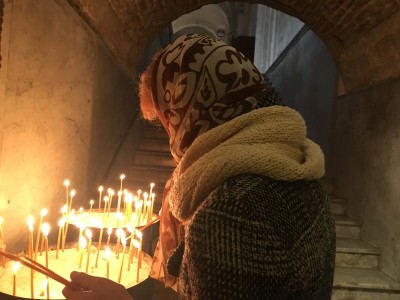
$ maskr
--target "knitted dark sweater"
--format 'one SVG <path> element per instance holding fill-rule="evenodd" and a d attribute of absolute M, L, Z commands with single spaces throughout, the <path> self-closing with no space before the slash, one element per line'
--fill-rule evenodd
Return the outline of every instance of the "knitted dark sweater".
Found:
<path fill-rule="evenodd" d="M 179 278 L 179 293 L 183 299 L 297 299 L 330 299 L 332 288 L 335 258 L 335 224 L 327 198 L 318 181 L 305 181 L 285 182 L 254 175 L 241 175 L 229 179 L 209 196 L 195 214 L 186 228 L 184 253 Z"/>

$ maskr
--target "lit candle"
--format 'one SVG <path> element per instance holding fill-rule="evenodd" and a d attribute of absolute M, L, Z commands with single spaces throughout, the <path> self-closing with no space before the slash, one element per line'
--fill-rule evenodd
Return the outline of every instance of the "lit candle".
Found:
<path fill-rule="evenodd" d="M 68 217 L 66 213 L 67 213 L 68 207 L 67 205 L 64 205 L 61 210 L 62 215 L 65 220 L 64 225 L 62 229 L 62 252 L 64 252 L 65 244 L 65 237 L 66 239 L 65 233 L 65 229 L 67 218 Z"/>
<path fill-rule="evenodd" d="M 91 214 L 93 205 L 94 204 L 94 200 L 90 200 L 89 204 L 90 202 L 90 206 L 89 215 Z"/>
<path fill-rule="evenodd" d="M 46 279 L 45 278 L 42 282 L 40 293 L 40 296 L 43 297 L 46 289 L 47 289 L 48 284 L 48 280 Z"/>
<path fill-rule="evenodd" d="M 130 266 L 132 262 L 133 254 L 134 236 L 135 228 L 132 226 L 127 226 L 127 230 L 131 233 L 130 238 L 130 245 L 128 255 L 128 271 L 130 271 Z"/>
<path fill-rule="evenodd" d="M 56 250 L 56 259 L 58 259 L 58 255 L 59 251 L 61 238 L 62 234 L 62 231 L 64 227 L 65 221 L 65 217 L 62 217 L 59 221 L 58 223 L 59 229 L 57 241 Z"/>
<path fill-rule="evenodd" d="M 86 247 L 87 243 L 87 242 L 86 238 L 82 236 L 79 241 L 80 247 L 79 246 L 80 250 L 78 252 L 78 264 L 80 270 L 82 266 L 83 254 L 83 253 Z"/>
<path fill-rule="evenodd" d="M 105 251 L 106 267 L 106 277 L 108 280 L 109 276 L 109 262 L 111 255 L 111 251 L 109 247 L 106 247 Z"/>
<path fill-rule="evenodd" d="M 146 219 L 147 215 L 147 210 L 146 212 L 147 206 L 146 204 L 149 197 L 149 194 L 145 192 L 143 195 L 143 199 L 142 214 L 142 218 L 145 219 Z"/>
<path fill-rule="evenodd" d="M 135 212 L 137 224 L 137 226 L 140 226 L 140 221 L 141 215 L 140 213 L 141 209 L 141 205 L 142 205 L 141 201 L 137 201 L 135 205 Z"/>
<path fill-rule="evenodd" d="M 78 241 L 80 241 L 82 237 L 83 233 L 84 229 L 85 231 L 86 226 L 83 224 L 79 222 L 78 224 L 77 222 L 77 227 L 79 227 L 79 234 Z M 80 248 L 80 243 L 78 243 L 78 252 Z"/>
<path fill-rule="evenodd" d="M 125 174 L 121 174 L 120 177 L 120 181 L 121 181 L 120 186 L 120 190 L 122 193 L 123 181 L 125 178 Z"/>
<path fill-rule="evenodd" d="M 72 191 L 71 189 L 70 196 L 70 200 L 68 210 L 69 213 L 71 211 L 73 199 L 76 194 L 76 190 L 74 188 Z"/>
<path fill-rule="evenodd" d="M 15 262 L 13 266 L 13 296 L 16 296 L 16 274 L 18 270 L 19 270 L 21 265 L 20 262 Z"/>
<path fill-rule="evenodd" d="M 114 194 L 114 190 L 110 188 L 108 190 L 109 199 L 108 208 L 108 215 L 109 215 L 111 207 Z"/>
<path fill-rule="evenodd" d="M 88 243 L 87 254 L 86 271 L 87 274 L 88 272 L 89 264 L 90 260 L 91 248 L 92 237 L 92 233 L 90 229 L 86 229 L 86 235 L 89 241 Z"/>
<path fill-rule="evenodd" d="M 133 195 L 132 193 L 128 193 L 125 195 L 126 211 L 126 216 L 127 220 L 130 220 L 132 216 L 132 209 Z"/>
<path fill-rule="evenodd" d="M 112 229 L 110 226 L 107 231 L 108 237 L 106 246 L 109 247 L 111 234 L 112 234 Z"/>
<path fill-rule="evenodd" d="M 103 190 L 104 190 L 103 186 L 99 186 L 98 190 L 99 192 L 99 213 L 101 209 L 101 198 Z"/>
<path fill-rule="evenodd" d="M 64 182 L 64 184 L 66 188 L 66 204 L 68 208 L 69 205 L 69 192 L 68 190 L 70 183 L 68 179 L 67 178 Z"/>
<path fill-rule="evenodd" d="M 36 240 L 35 251 L 34 259 L 36 262 L 37 257 L 37 253 L 39 248 L 39 244 L 42 228 L 43 220 L 44 218 L 47 214 L 48 210 L 45 208 L 41 210 L 40 216 L 40 220 L 38 228 Z"/>
<path fill-rule="evenodd" d="M 120 190 L 118 193 L 118 201 L 117 210 L 118 214 L 120 212 L 120 208 L 121 200 L 123 192 Z"/>
<path fill-rule="evenodd" d="M 121 242 L 123 246 L 122 253 L 122 258 L 120 266 L 120 270 L 118 279 L 118 283 L 122 282 L 121 281 L 123 267 L 125 255 L 126 243 L 125 234 L 123 231 L 121 234 Z"/>
<path fill-rule="evenodd" d="M 142 232 L 140 230 L 136 230 L 136 235 L 139 239 L 139 246 L 137 254 L 137 256 L 139 268 L 141 268 L 141 263 L 142 251 L 141 247 L 142 249 Z"/>
<path fill-rule="evenodd" d="M 42 231 L 45 242 L 45 259 L 47 269 L 49 267 L 48 264 L 48 236 L 50 228 L 49 224 L 47 223 L 43 223 L 42 227 Z M 46 288 L 47 294 L 47 299 L 50 299 L 50 296 L 49 285 L 47 281 L 47 290 Z M 46 279 L 48 280 L 48 278 L 46 275 Z"/>
<path fill-rule="evenodd" d="M 28 257 L 31 259 L 33 259 L 33 228 L 34 220 L 32 216 L 29 216 L 27 220 L 27 222 L 29 230 L 29 244 L 28 249 L 29 249 L 28 253 Z M 34 270 L 32 269 L 30 269 L 31 276 L 30 277 L 31 293 L 31 297 L 33 300 L 34 296 Z"/>
<path fill-rule="evenodd" d="M 155 197 L 155 193 L 152 193 L 151 196 L 151 203 L 149 215 L 148 222 L 149 224 L 152 220 L 153 216 L 154 203 Z"/>
<path fill-rule="evenodd" d="M 106 213 L 107 206 L 109 199 L 108 195 L 107 197 L 106 195 L 104 198 L 105 205 L 104 203 L 103 219 L 103 224 L 105 220 L 104 220 Z"/>
<path fill-rule="evenodd" d="M 139 269 L 140 271 L 139 261 L 137 261 L 137 269 L 136 278 L 136 282 L 140 281 L 139 280 Z M 137 250 L 139 253 L 140 246 L 140 242 L 136 240 L 134 240 L 134 244 L 135 248 L 139 249 Z"/>
<path fill-rule="evenodd" d="M 101 223 L 100 226 L 101 230 L 100 231 L 98 244 L 96 258 L 95 266 L 97 269 L 98 263 L 99 255 L 101 248 L 102 241 L 103 229 L 103 223 Z"/>
<path fill-rule="evenodd" d="M 115 253 L 116 256 L 119 260 L 119 249 L 121 241 L 122 234 L 124 234 L 124 231 L 120 228 L 119 227 L 116 231 L 117 241 Z"/>

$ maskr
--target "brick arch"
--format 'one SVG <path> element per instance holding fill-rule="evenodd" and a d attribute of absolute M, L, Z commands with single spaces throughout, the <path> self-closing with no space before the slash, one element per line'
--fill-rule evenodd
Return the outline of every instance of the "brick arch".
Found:
<path fill-rule="evenodd" d="M 300 19 L 322 39 L 335 58 L 339 70 L 342 76 L 344 85 L 347 92 L 358 90 L 400 75 L 400 56 L 398 52 L 400 45 L 400 0 L 370 0 L 366 1 L 346 0 L 341 1 L 331 0 L 248 0 L 243 2 L 263 4 Z M 197 0 L 135 0 L 67 0 L 100 36 L 122 66 L 133 76 L 135 67 L 144 50 L 154 36 L 172 21 L 182 15 L 207 4 L 215 4 L 223 1 Z"/>

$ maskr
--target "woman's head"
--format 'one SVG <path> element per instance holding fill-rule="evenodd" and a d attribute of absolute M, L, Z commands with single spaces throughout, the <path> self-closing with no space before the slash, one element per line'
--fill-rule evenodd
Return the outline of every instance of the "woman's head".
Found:
<path fill-rule="evenodd" d="M 165 128 L 170 138 L 170 145 L 173 156 L 178 161 L 197 136 L 244 113 L 251 111 L 256 106 L 257 98 L 265 92 L 266 86 L 263 77 L 249 59 L 233 47 L 215 38 L 194 34 L 182 36 L 176 40 L 155 56 L 153 61 L 141 77 L 140 89 L 141 107 L 142 113 L 145 118 L 150 120 L 159 119 Z"/>

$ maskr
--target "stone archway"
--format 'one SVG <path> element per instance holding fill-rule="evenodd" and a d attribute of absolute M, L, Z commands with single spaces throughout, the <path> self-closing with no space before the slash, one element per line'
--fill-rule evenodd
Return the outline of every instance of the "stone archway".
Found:
<path fill-rule="evenodd" d="M 316 33 L 324 42 L 333 54 L 343 79 L 346 92 L 358 90 L 400 75 L 400 57 L 397 52 L 400 45 L 400 37 L 398 33 L 400 29 L 400 2 L 396 0 L 371 0 L 362 2 L 351 0 L 342 1 L 290 0 L 249 0 L 244 2 L 263 4 L 298 18 Z M 105 43 L 117 60 L 130 75 L 134 74 L 135 67 L 144 50 L 154 36 L 167 25 L 180 16 L 207 4 L 218 3 L 222 1 L 201 0 L 175 1 L 111 0 L 67 0 L 96 32 Z"/>

